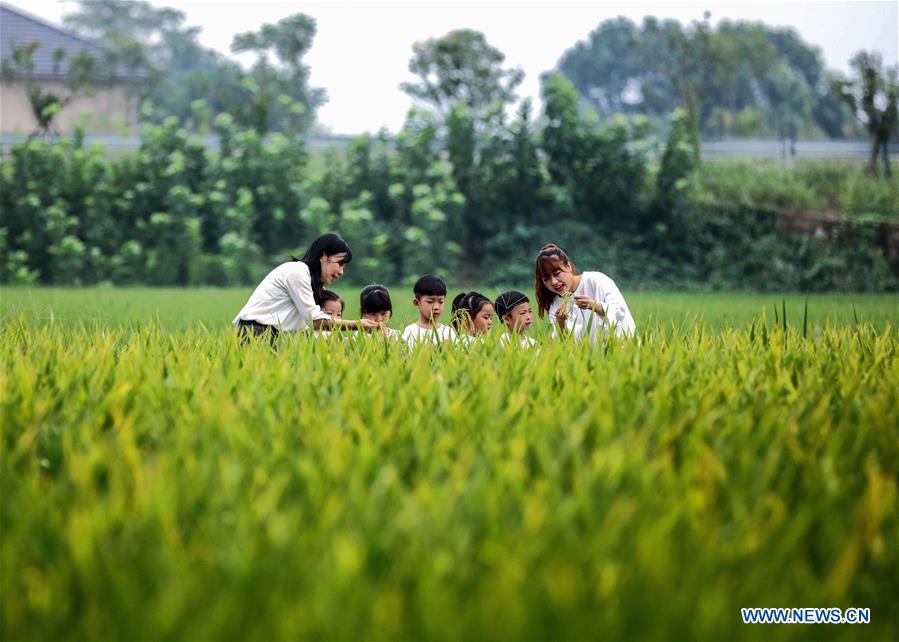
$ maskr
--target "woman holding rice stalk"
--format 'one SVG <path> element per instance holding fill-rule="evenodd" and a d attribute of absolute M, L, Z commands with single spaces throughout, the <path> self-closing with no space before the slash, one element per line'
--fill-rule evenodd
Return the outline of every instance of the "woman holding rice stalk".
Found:
<path fill-rule="evenodd" d="M 589 338 L 590 342 L 597 342 L 601 331 L 604 336 L 614 332 L 617 337 L 631 336 L 635 329 L 634 320 L 623 297 L 612 279 L 600 272 L 578 272 L 565 251 L 553 244 L 548 244 L 541 249 L 537 256 L 535 266 L 535 292 L 538 303 L 538 313 L 542 319 L 548 311 L 554 336 L 572 336 L 577 339 Z"/>
<path fill-rule="evenodd" d="M 371 319 L 347 320 L 334 318 L 322 309 L 324 298 L 324 287 L 342 276 L 344 268 L 352 259 L 352 253 L 348 244 L 337 234 L 326 234 L 315 239 L 301 259 L 293 258 L 273 269 L 262 281 L 233 321 L 241 336 L 267 334 L 273 339 L 281 331 L 293 332 L 301 329 L 314 330 L 373 330 L 380 325 Z"/>

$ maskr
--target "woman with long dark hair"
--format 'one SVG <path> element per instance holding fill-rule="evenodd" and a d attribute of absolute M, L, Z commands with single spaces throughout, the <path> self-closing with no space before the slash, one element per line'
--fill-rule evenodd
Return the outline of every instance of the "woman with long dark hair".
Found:
<path fill-rule="evenodd" d="M 344 268 L 352 259 L 351 247 L 338 235 L 331 233 L 316 238 L 301 258 L 295 258 L 276 267 L 259 284 L 233 322 L 242 336 L 268 333 L 273 337 L 282 331 L 293 332 L 303 329 L 312 330 L 374 330 L 378 324 L 368 319 L 356 320 L 335 319 L 322 309 L 324 287 L 342 276 Z"/>
<path fill-rule="evenodd" d="M 602 332 L 604 336 L 613 333 L 619 337 L 632 335 L 635 329 L 635 322 L 622 295 L 612 279 L 600 272 L 578 272 L 564 250 L 553 244 L 548 244 L 541 249 L 537 256 L 535 264 L 535 292 L 538 304 L 538 314 L 542 319 L 548 312 L 555 336 L 572 334 L 577 340 L 589 337 L 590 341 L 597 341 Z"/>

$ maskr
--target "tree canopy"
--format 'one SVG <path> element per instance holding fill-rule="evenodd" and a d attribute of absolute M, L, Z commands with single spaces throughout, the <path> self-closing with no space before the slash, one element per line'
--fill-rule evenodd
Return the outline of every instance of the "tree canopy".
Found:
<path fill-rule="evenodd" d="M 413 45 L 413 56 L 409 63 L 409 70 L 420 79 L 414 83 L 404 83 L 400 86 L 406 93 L 436 109 L 442 116 L 447 116 L 457 104 L 465 104 L 477 118 L 482 116 L 496 104 L 514 101 L 516 97 L 515 90 L 525 76 L 521 69 L 503 69 L 504 54 L 489 44 L 482 33 L 466 29 L 453 31 L 442 37 Z"/>
<path fill-rule="evenodd" d="M 315 19 L 301 13 L 291 15 L 273 24 L 263 25 L 259 31 L 236 35 L 231 47 L 234 53 L 254 52 L 258 59 L 249 69 L 213 50 L 203 47 L 198 40 L 200 28 L 185 26 L 185 14 L 173 9 L 156 7 L 144 0 L 80 0 L 76 10 L 63 18 L 65 26 L 75 32 L 103 43 L 107 53 L 105 64 L 132 72 L 138 76 L 131 89 L 134 96 L 152 106 L 144 112 L 149 118 L 160 122 L 171 115 L 183 122 L 198 118 L 195 103 L 201 100 L 209 117 L 225 112 L 231 113 L 239 124 L 261 131 L 305 131 L 314 124 L 316 111 L 326 100 L 324 90 L 309 86 L 309 68 L 302 62 L 316 35 Z"/>
<path fill-rule="evenodd" d="M 876 172 L 877 156 L 881 155 L 883 159 L 884 173 L 889 177 L 890 169 L 888 150 L 888 141 L 899 131 L 899 109 L 896 104 L 899 100 L 899 66 L 884 67 L 881 55 L 875 52 L 860 51 L 850 62 L 854 72 L 854 78 L 838 76 L 832 78 L 832 87 L 851 111 L 865 127 L 871 137 L 872 145 L 869 167 L 870 171 Z"/>
<path fill-rule="evenodd" d="M 806 136 L 842 137 L 858 133 L 851 114 L 833 93 L 820 49 L 804 41 L 793 28 L 774 27 L 754 22 L 724 20 L 713 28 L 707 18 L 685 26 L 675 20 L 646 17 L 640 25 L 624 17 L 602 22 L 590 35 L 564 53 L 556 69 L 567 77 L 602 118 L 617 113 L 646 115 L 655 120 L 665 120 L 675 108 L 683 107 L 703 137 Z"/>

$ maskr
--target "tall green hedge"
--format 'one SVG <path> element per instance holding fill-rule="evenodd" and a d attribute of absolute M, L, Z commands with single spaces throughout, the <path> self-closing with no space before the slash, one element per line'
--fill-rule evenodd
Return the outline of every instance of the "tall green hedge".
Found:
<path fill-rule="evenodd" d="M 114 159 L 97 147 L 86 149 L 79 135 L 54 143 L 31 141 L 15 146 L 0 168 L 0 279 L 3 283 L 210 285 L 250 284 L 322 232 L 336 230 L 349 240 L 357 258 L 347 276 L 357 282 L 407 283 L 426 271 L 444 274 L 449 280 L 498 284 L 530 281 L 532 256 L 544 242 L 554 241 L 569 249 L 579 268 L 602 270 L 632 287 L 885 291 L 899 289 L 899 266 L 888 261 L 876 238 L 879 220 L 893 216 L 892 184 L 864 191 L 862 179 L 843 178 L 848 170 L 796 168 L 792 188 L 776 184 L 770 170 L 744 165 L 701 165 L 687 152 L 676 120 L 658 168 L 651 159 L 652 144 L 640 119 L 600 122 L 583 108 L 566 80 L 546 83 L 544 128 L 537 132 L 527 103 L 511 122 L 500 112 L 477 124 L 466 110 L 455 110 L 444 123 L 425 111 L 412 111 L 398 137 L 362 135 L 343 152 L 329 151 L 320 170 L 313 172 L 301 138 L 277 134 L 264 139 L 222 114 L 214 123 L 220 150 L 211 151 L 172 119 L 144 130 L 139 151 Z M 854 219 L 851 232 L 835 242 L 785 234 L 778 225 L 778 210 L 811 189 L 820 201 L 844 208 Z M 836 180 L 844 180 L 847 190 L 827 189 Z"/>

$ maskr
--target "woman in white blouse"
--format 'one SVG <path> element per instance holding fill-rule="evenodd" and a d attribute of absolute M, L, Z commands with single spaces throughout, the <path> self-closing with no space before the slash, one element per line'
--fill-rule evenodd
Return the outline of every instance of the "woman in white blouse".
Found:
<path fill-rule="evenodd" d="M 589 338 L 591 342 L 597 341 L 601 332 L 604 337 L 613 332 L 618 337 L 631 336 L 635 329 L 635 322 L 623 297 L 612 279 L 600 272 L 584 272 L 579 274 L 566 253 L 555 244 L 547 244 L 538 254 L 535 266 L 535 288 L 539 315 L 542 319 L 548 312 L 555 336 L 573 335 L 577 339 Z"/>
<path fill-rule="evenodd" d="M 256 288 L 233 322 L 242 336 L 269 333 L 273 339 L 279 332 L 294 332 L 302 329 L 315 330 L 374 330 L 379 324 L 366 318 L 358 321 L 333 318 L 321 308 L 324 287 L 342 276 L 345 265 L 351 261 L 352 255 L 349 245 L 337 234 L 326 234 L 314 240 L 302 257 L 283 263 L 271 271 Z"/>

